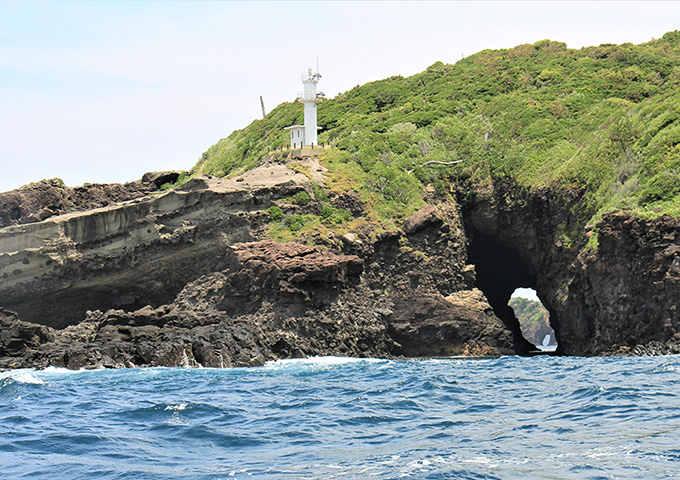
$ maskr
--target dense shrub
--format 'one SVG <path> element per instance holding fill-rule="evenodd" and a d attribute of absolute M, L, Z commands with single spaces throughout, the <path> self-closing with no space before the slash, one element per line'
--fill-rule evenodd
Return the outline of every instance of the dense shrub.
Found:
<path fill-rule="evenodd" d="M 507 178 L 529 188 L 556 186 L 585 189 L 583 215 L 599 215 L 606 209 L 627 207 L 642 215 L 680 214 L 680 191 L 676 174 L 680 170 L 680 31 L 643 44 L 604 45 L 569 50 L 564 43 L 546 40 L 509 49 L 481 51 L 449 66 L 439 61 L 420 74 L 409 77 L 394 77 L 358 86 L 318 105 L 318 124 L 324 128 L 318 141 L 336 146 L 324 159 L 332 182 L 327 187 L 338 190 L 351 188 L 358 192 L 376 218 L 388 225 L 410 214 L 423 203 L 423 188 L 427 183 L 443 190 L 452 182 L 488 182 L 489 177 Z M 200 171 L 217 175 L 235 175 L 255 165 L 267 153 L 287 145 L 287 134 L 282 128 L 302 121 L 302 104 L 284 102 L 265 117 L 230 135 L 206 150 L 197 166 Z M 352 220 L 326 205 L 320 217 L 326 225 Z M 295 229 L 300 223 L 300 218 L 285 219 Z M 303 205 L 307 200 L 301 195 L 294 203 Z M 453 160 L 463 160 L 456 165 L 442 165 Z M 634 157 L 634 164 L 623 166 Z"/>

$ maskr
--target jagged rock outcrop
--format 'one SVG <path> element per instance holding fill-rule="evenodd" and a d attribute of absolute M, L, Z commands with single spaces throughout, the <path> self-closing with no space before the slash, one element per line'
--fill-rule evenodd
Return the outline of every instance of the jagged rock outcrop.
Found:
<path fill-rule="evenodd" d="M 0 344 L 0 368 L 55 365 L 71 368 L 94 367 L 126 367 L 139 365 L 204 366 L 219 367 L 260 365 L 269 359 L 331 354 L 361 356 L 497 355 L 513 351 L 509 333 L 491 313 L 491 308 L 478 290 L 472 296 L 459 293 L 448 299 L 434 295 L 410 299 L 393 297 L 370 289 L 362 280 L 363 261 L 357 256 L 331 253 L 296 243 L 281 244 L 267 240 L 229 246 L 226 256 L 227 269 L 200 277 L 183 288 L 173 303 L 155 309 L 148 306 L 133 312 L 118 310 L 88 312 L 84 321 L 61 330 L 22 322 L 6 310 L 0 311 L 0 318 L 6 328 Z M 426 312 L 417 305 L 429 305 Z"/>
<path fill-rule="evenodd" d="M 130 182 L 123 184 L 92 184 L 75 187 L 66 187 L 60 179 L 42 180 L 8 192 L 0 193 L 0 228 L 7 226 L 38 222 L 51 217 L 77 211 L 85 211 L 142 197 L 158 190 L 165 184 L 175 182 L 180 176 L 180 172 L 149 172 L 144 175 L 141 181 Z"/>
<path fill-rule="evenodd" d="M 269 222 L 265 210 L 274 200 L 310 187 L 307 177 L 279 165 L 271 165 L 249 172 L 244 181 L 197 178 L 172 191 L 82 212 L 74 212 L 49 218 L 40 222 L 0 228 L 0 293 L 1 305 L 17 312 L 23 320 L 61 328 L 80 321 L 87 310 L 118 308 L 133 310 L 148 305 L 157 306 L 171 302 L 175 295 L 190 281 L 207 272 L 219 270 L 223 264 L 225 247 L 235 242 L 253 240 L 262 234 L 257 232 Z"/>
<path fill-rule="evenodd" d="M 20 353 L 28 349 L 34 349 L 39 347 L 47 342 L 54 340 L 54 334 L 52 329 L 44 326 L 21 321 L 15 313 L 2 308 L 0 308 L 0 357 L 9 357 Z"/>
<path fill-rule="evenodd" d="M 62 365 L 70 368 L 163 365 L 247 366 L 260 364 L 269 359 L 315 355 L 394 356 L 495 355 L 513 353 L 512 335 L 493 314 L 483 296 L 465 299 L 461 292 L 473 290 L 474 268 L 467 264 L 465 233 L 455 200 L 429 193 L 431 202 L 405 222 L 403 229 L 375 235 L 364 221 L 356 230 L 341 236 L 312 234 L 308 237 L 323 249 L 297 243 L 281 244 L 265 239 L 270 220 L 267 209 L 276 204 L 291 213 L 318 213 L 311 181 L 323 182 L 323 169 L 314 158 L 303 159 L 312 179 L 273 159 L 231 180 L 197 177 L 174 190 L 90 210 L 54 216 L 43 221 L 0 228 L 0 305 L 19 314 L 2 313 L 5 324 L 0 367 Z M 361 217 L 365 208 L 355 193 L 329 194 L 330 203 Z M 312 200 L 306 206 L 290 203 L 295 194 L 305 189 Z M 146 178 L 147 184 L 165 180 Z M 419 306 L 428 309 L 426 319 Z"/>
<path fill-rule="evenodd" d="M 615 212 L 604 216 L 595 227 L 599 232 L 599 244 L 596 250 L 583 252 L 576 262 L 576 275 L 563 304 L 565 314 L 585 319 L 576 331 L 571 324 L 563 325 L 563 334 L 567 333 L 569 346 L 586 354 L 614 353 L 619 354 L 680 353 L 680 318 L 677 313 L 680 303 L 680 220 L 665 215 L 652 220 L 641 219 L 624 212 Z"/>
<path fill-rule="evenodd" d="M 497 315 L 511 328 L 516 321 L 507 303 L 514 289 L 520 287 L 534 288 L 550 313 L 551 323 L 559 342 L 558 354 L 578 355 L 673 353 L 680 351 L 680 325 L 676 312 L 679 297 L 680 245 L 680 222 L 666 215 L 653 220 L 640 219 L 625 213 L 606 214 L 596 226 L 586 225 L 591 213 L 582 211 L 579 206 L 583 191 L 575 190 L 528 189 L 504 182 L 499 182 L 465 195 L 468 199 L 464 209 L 468 234 L 471 238 L 470 258 L 476 267 L 478 287 L 484 292 Z M 584 248 L 589 235 L 599 235 L 597 248 Z"/>
<path fill-rule="evenodd" d="M 0 300 L 2 323 L 0 350 L 2 368 L 53 364 L 71 367 L 150 365 L 257 365 L 269 359 L 311 355 L 412 356 L 528 354 L 536 347 L 524 339 L 508 300 L 516 287 L 534 287 L 549 312 L 561 353 L 578 355 L 679 353 L 680 325 L 677 315 L 680 281 L 680 224 L 669 216 L 646 221 L 623 213 L 605 215 L 596 226 L 585 225 L 590 213 L 578 210 L 582 190 L 531 190 L 502 181 L 461 193 L 462 209 L 454 198 L 432 190 L 425 191 L 428 203 L 404 222 L 402 228 L 376 234 L 367 222 L 356 222 L 357 229 L 342 235 L 311 233 L 306 238 L 320 247 L 265 241 L 270 222 L 267 209 L 275 204 L 288 213 L 319 213 L 310 178 L 280 162 L 270 161 L 233 179 L 194 178 L 180 188 L 82 212 L 74 212 L 0 229 Z M 331 203 L 361 218 L 365 206 L 352 192 L 328 195 Z M 312 159 L 304 160 L 315 181 L 323 181 L 323 168 Z M 585 248 L 586 228 L 600 238 L 596 248 Z M 306 206 L 290 202 L 303 189 L 312 199 Z M 153 185 L 166 179 L 153 177 L 146 180 Z"/>
<path fill-rule="evenodd" d="M 457 292 L 445 298 L 437 295 L 425 296 L 413 298 L 403 296 L 396 299 L 394 307 L 395 313 L 389 322 L 389 334 L 399 345 L 395 352 L 408 357 L 471 355 L 474 350 L 493 355 L 515 351 L 510 333 L 494 315 L 492 309 L 480 291 L 476 289 L 471 291 Z"/>

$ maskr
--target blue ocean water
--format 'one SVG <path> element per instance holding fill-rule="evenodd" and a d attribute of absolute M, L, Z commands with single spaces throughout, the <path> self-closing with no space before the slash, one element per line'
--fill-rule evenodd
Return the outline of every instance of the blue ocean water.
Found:
<path fill-rule="evenodd" d="M 680 357 L 612 358 L 505 357 L 481 360 L 462 359 L 399 361 L 322 358 L 284 362 L 251 369 L 194 369 L 164 368 L 86 371 L 53 370 L 0 372 L 0 479 L 434 479 L 647 479 L 680 478 Z"/>

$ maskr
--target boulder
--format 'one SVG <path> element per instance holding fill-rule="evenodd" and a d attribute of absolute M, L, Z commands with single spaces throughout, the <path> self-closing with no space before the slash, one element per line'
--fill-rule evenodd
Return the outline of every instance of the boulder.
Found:
<path fill-rule="evenodd" d="M 442 219 L 435 208 L 430 205 L 424 205 L 415 213 L 410 216 L 404 223 L 402 228 L 405 233 L 412 234 L 427 227 L 439 227 L 442 223 Z"/>

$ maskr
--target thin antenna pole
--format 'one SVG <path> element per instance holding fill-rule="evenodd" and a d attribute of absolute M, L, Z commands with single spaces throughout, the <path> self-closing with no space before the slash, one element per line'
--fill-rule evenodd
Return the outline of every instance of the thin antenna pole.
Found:
<path fill-rule="evenodd" d="M 261 106 L 263 118 L 265 118 L 266 117 L 265 108 L 262 95 L 260 98 Z"/>

